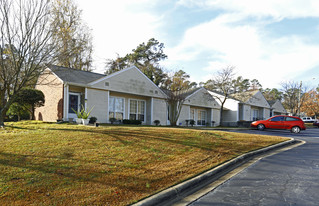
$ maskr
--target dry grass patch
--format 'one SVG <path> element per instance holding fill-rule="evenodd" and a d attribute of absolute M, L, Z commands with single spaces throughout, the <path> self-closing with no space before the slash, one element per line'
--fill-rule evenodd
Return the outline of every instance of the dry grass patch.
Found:
<path fill-rule="evenodd" d="M 0 205 L 126 205 L 182 181 L 244 153 L 286 140 L 285 138 L 269 136 L 263 136 L 211 131 L 156 127 L 126 127 L 122 126 L 110 127 L 91 127 L 62 124 L 51 124 L 34 121 L 29 122 L 8 123 L 5 129 L 0 131 Z"/>

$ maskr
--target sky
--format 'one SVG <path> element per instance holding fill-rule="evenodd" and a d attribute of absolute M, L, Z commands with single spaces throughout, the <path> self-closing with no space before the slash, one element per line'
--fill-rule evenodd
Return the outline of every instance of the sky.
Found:
<path fill-rule="evenodd" d="M 93 56 L 93 68 L 95 72 L 102 73 L 106 70 L 105 63 L 107 59 L 115 59 L 117 55 L 124 56 L 129 53 L 140 44 L 154 38 L 165 45 L 164 52 L 169 57 L 160 64 L 168 71 L 176 71 L 181 69 L 190 75 L 192 81 L 204 82 L 216 75 L 218 71 L 229 66 L 234 66 L 235 75 L 250 79 L 257 79 L 264 88 L 280 88 L 281 83 L 289 81 L 301 82 L 308 87 L 314 87 L 319 85 L 319 0 L 313 0 L 180 0 L 75 0 L 82 13 L 82 20 L 90 27 L 93 38 L 94 51 Z"/>

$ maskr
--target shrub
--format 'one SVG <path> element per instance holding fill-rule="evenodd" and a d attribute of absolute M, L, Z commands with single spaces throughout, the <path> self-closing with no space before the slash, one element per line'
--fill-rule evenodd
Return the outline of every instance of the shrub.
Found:
<path fill-rule="evenodd" d="M 195 125 L 195 120 L 190 120 L 190 124 L 191 126 Z"/>
<path fill-rule="evenodd" d="M 137 125 L 141 125 L 142 123 L 142 121 L 138 120 L 134 120 L 124 119 L 123 122 L 123 124 L 128 124 Z"/>
<path fill-rule="evenodd" d="M 113 117 L 109 119 L 112 125 L 116 120 L 117 119 Z"/>
<path fill-rule="evenodd" d="M 88 118 L 94 107 L 92 107 L 90 111 L 85 110 L 84 106 L 82 104 L 82 108 L 79 112 L 74 110 L 72 107 L 72 109 L 75 113 L 77 116 L 77 118 L 84 119 L 88 119 Z"/>
<path fill-rule="evenodd" d="M 154 123 L 157 127 L 160 123 L 160 120 L 154 120 Z"/>
<path fill-rule="evenodd" d="M 95 117 L 90 117 L 89 122 L 90 124 L 94 124 L 97 120 L 97 118 Z"/>

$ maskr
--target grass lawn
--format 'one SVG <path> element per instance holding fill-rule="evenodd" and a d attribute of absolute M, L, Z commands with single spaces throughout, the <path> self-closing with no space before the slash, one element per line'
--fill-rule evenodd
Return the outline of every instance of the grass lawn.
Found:
<path fill-rule="evenodd" d="M 280 137 L 240 134 L 217 131 L 212 131 L 159 127 L 145 127 L 141 126 L 131 127 L 119 126 L 93 127 L 64 124 L 53 124 L 34 121 L 24 121 L 26 122 L 7 123 L 5 129 L 0 129 L 0 205 L 126 205 L 173 185 L 249 151 L 254 150 L 286 140 Z"/>

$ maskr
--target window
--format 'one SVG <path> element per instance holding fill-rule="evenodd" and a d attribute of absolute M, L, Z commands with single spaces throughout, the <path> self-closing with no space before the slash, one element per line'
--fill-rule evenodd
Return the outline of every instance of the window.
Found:
<path fill-rule="evenodd" d="M 299 119 L 291 117 L 286 117 L 286 121 L 301 121 Z"/>
<path fill-rule="evenodd" d="M 198 112 L 198 116 L 197 125 L 202 125 L 202 126 L 206 125 L 206 111 L 202 110 L 199 110 Z"/>
<path fill-rule="evenodd" d="M 124 108 L 124 98 L 114 97 L 110 97 L 109 102 L 109 118 L 115 118 L 117 120 L 123 120 Z"/>
<path fill-rule="evenodd" d="M 275 117 L 271 119 L 269 120 L 271 121 L 284 121 L 284 117 L 282 116 L 277 116 L 279 117 Z"/>
<path fill-rule="evenodd" d="M 254 109 L 253 112 L 253 121 L 254 121 L 258 120 L 259 112 L 257 109 Z"/>
<path fill-rule="evenodd" d="M 145 120 L 145 101 L 141 100 L 130 100 L 130 107 L 129 112 L 130 110 L 129 119 L 132 120 L 139 120 L 144 122 Z"/>
<path fill-rule="evenodd" d="M 195 109 L 191 109 L 190 112 L 190 118 L 191 120 L 195 120 Z"/>

